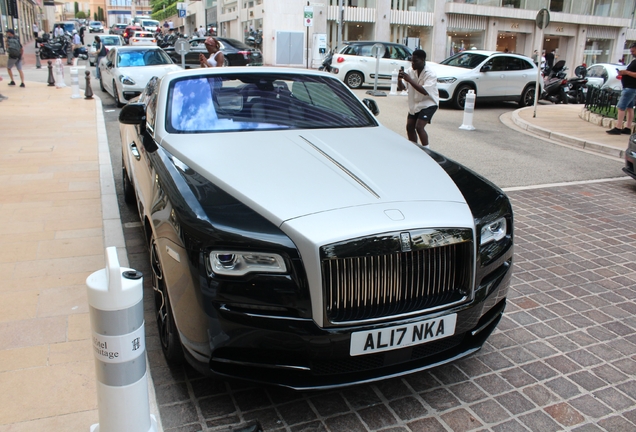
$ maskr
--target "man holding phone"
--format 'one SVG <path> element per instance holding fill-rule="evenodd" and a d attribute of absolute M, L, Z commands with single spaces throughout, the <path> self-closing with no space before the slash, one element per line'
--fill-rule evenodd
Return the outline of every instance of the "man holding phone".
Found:
<path fill-rule="evenodd" d="M 617 70 L 618 75 L 620 76 L 623 89 L 617 105 L 618 110 L 616 127 L 606 132 L 612 135 L 628 134 L 632 134 L 632 124 L 634 117 L 634 106 L 636 103 L 636 59 L 633 59 L 626 69 L 622 70 Z M 636 41 L 630 45 L 630 53 L 636 58 Z M 624 126 L 623 121 L 627 113 L 627 120 Z"/>
<path fill-rule="evenodd" d="M 425 51 L 418 49 L 413 52 L 411 62 L 413 66 L 405 71 L 402 67 L 398 75 L 398 90 L 408 90 L 408 100 L 409 110 L 406 127 L 408 139 L 416 144 L 420 138 L 422 146 L 428 146 L 429 141 L 425 126 L 431 122 L 432 118 L 438 107 L 439 101 L 439 94 L 437 86 L 437 76 L 430 68 L 426 67 L 426 55 Z"/>

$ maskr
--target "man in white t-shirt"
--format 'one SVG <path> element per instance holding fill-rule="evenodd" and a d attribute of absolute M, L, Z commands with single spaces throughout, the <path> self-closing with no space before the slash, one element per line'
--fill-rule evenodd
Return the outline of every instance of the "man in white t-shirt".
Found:
<path fill-rule="evenodd" d="M 417 144 L 419 136 L 422 146 L 428 146 L 428 135 L 424 127 L 431 122 L 432 118 L 438 107 L 439 103 L 439 94 L 437 86 L 437 76 L 430 68 L 426 66 L 426 55 L 425 51 L 418 49 L 413 52 L 411 62 L 413 66 L 405 71 L 401 69 L 398 75 L 398 90 L 408 90 L 408 100 L 409 110 L 406 127 L 408 139 Z"/>
<path fill-rule="evenodd" d="M 205 36 L 205 30 L 202 25 L 201 25 L 198 30 L 197 32 L 199 37 L 201 37 L 201 38 Z"/>

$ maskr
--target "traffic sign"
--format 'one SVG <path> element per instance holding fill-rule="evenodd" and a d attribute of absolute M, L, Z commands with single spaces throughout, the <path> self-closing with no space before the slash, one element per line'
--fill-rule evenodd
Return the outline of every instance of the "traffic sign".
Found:
<path fill-rule="evenodd" d="M 536 17 L 536 24 L 539 29 L 544 29 L 549 25 L 550 21 L 550 14 L 548 9 L 544 8 L 543 7 L 538 13 Z"/>
<path fill-rule="evenodd" d="M 187 39 L 179 38 L 175 43 L 174 48 L 176 53 L 182 55 L 183 55 L 187 54 L 190 50 L 190 45 Z"/>
<path fill-rule="evenodd" d="M 180 10 L 178 10 L 179 15 L 177 15 L 181 18 L 187 17 L 186 16 L 186 10 L 182 9 Z"/>
<path fill-rule="evenodd" d="M 309 6 L 305 6 L 307 7 L 304 7 L 304 26 L 309 27 L 313 26 L 313 17 L 314 19 L 313 7 Z"/>

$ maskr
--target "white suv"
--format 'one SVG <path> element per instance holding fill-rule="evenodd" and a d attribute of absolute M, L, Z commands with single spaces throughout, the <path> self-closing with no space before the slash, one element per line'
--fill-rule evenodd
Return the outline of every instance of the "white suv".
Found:
<path fill-rule="evenodd" d="M 475 90 L 477 100 L 488 101 L 517 101 L 521 107 L 534 104 L 537 75 L 537 68 L 530 58 L 525 56 L 494 51 L 470 50 L 461 52 L 450 57 L 438 64 L 428 63 L 437 76 L 440 101 L 449 102 L 457 109 L 463 109 L 468 90 Z"/>
<path fill-rule="evenodd" d="M 344 46 L 333 57 L 331 63 L 331 72 L 337 75 L 348 87 L 355 89 L 367 84 L 373 85 L 376 71 L 376 58 L 373 57 L 372 48 L 377 43 L 384 45 L 385 49 L 384 56 L 379 60 L 378 84 L 385 86 L 390 85 L 392 70 L 399 71 L 400 67 L 408 68 L 412 65 L 410 61 L 412 53 L 411 49 L 404 45 L 395 43 L 366 41 L 354 41 L 350 42 L 344 42 Z"/>

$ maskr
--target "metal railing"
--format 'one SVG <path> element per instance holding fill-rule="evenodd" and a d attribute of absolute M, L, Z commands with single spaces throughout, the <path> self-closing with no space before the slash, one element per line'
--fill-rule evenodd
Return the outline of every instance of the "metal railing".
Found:
<path fill-rule="evenodd" d="M 587 88 L 585 108 L 596 113 L 609 117 L 616 118 L 616 110 L 615 108 L 621 93 L 620 91 L 611 89 L 602 89 L 598 87 L 591 86 Z"/>

